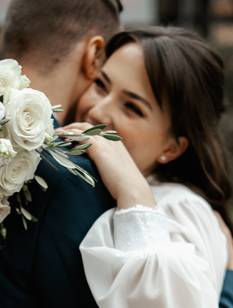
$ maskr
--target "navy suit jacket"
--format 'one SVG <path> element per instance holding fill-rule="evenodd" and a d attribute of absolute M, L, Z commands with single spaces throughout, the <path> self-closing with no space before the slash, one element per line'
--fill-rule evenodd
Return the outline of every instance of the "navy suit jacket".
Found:
<path fill-rule="evenodd" d="M 79 247 L 80 243 L 95 220 L 104 212 L 116 204 L 104 186 L 93 163 L 85 156 L 75 157 L 73 161 L 81 166 L 97 179 L 96 188 L 92 187 L 79 177 L 72 174 L 64 168 L 57 164 L 58 171 L 53 169 L 48 163 L 42 161 L 36 173 L 45 179 L 49 187 L 47 191 L 43 192 L 37 183 L 33 182 L 30 187 L 32 198 L 29 210 L 38 218 L 38 222 L 29 224 L 29 229 L 25 232 L 21 219 L 14 209 L 15 202 L 14 197 L 11 201 L 13 208 L 11 215 L 6 219 L 6 225 L 8 232 L 7 240 L 3 243 L 4 247 L 0 251 L 0 308 L 32 308 L 39 307 L 62 308 L 97 307 L 87 284 L 84 273 Z"/>
<path fill-rule="evenodd" d="M 231 270 L 232 271 L 227 271 L 225 277 L 223 288 L 220 301 L 220 308 L 233 308 L 233 271 Z"/>

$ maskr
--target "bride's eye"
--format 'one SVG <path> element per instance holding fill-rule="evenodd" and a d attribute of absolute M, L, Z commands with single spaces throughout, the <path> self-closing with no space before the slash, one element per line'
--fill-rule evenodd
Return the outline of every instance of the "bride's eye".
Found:
<path fill-rule="evenodd" d="M 101 79 L 98 78 L 94 81 L 98 89 L 100 89 L 102 91 L 107 92 L 107 89 L 105 85 Z"/>
<path fill-rule="evenodd" d="M 135 104 L 130 102 L 126 102 L 125 105 L 126 108 L 131 111 L 138 115 L 138 116 L 143 117 L 144 115 L 140 108 L 136 106 L 138 105 Z"/>

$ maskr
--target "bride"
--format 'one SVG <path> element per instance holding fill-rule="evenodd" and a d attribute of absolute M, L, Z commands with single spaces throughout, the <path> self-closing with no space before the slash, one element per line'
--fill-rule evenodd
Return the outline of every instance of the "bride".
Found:
<path fill-rule="evenodd" d="M 117 35 L 112 39 L 107 47 L 107 61 L 94 83 L 83 96 L 78 104 L 77 121 L 86 123 L 74 123 L 64 128 L 79 133 L 97 123 L 107 124 L 109 130 L 116 130 L 122 137 L 122 142 L 113 142 L 98 136 L 90 137 L 91 146 L 88 151 L 89 156 L 93 159 L 106 186 L 117 201 L 117 209 L 109 210 L 96 221 L 82 242 L 80 247 L 87 279 L 98 306 L 105 308 L 179 308 L 183 307 L 196 308 L 217 307 L 222 286 L 227 259 L 226 239 L 212 210 L 218 211 L 231 228 L 226 202 L 231 194 L 223 148 L 218 136 L 217 125 L 223 110 L 223 78 L 222 61 L 197 35 L 182 29 L 157 27 L 146 30 L 124 32 Z"/>

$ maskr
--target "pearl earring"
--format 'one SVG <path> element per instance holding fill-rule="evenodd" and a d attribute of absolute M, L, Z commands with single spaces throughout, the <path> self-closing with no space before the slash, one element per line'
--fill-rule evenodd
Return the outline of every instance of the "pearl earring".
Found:
<path fill-rule="evenodd" d="M 162 162 L 166 162 L 167 159 L 166 156 L 165 157 L 164 155 L 160 157 L 160 161 Z"/>

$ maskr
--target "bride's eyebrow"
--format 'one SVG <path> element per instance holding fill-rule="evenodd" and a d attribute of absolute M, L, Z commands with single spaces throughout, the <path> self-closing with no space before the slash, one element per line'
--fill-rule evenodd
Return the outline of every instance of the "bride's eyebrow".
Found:
<path fill-rule="evenodd" d="M 101 75 L 109 85 L 112 85 L 112 82 L 106 73 L 102 70 L 100 73 L 101 73 Z"/>
<path fill-rule="evenodd" d="M 147 105 L 148 108 L 152 110 L 152 107 L 150 103 L 145 99 L 139 95 L 130 91 L 124 90 L 123 91 L 127 96 L 131 98 L 139 101 L 146 105 Z M 103 79 L 110 85 L 112 85 L 112 81 L 111 80 L 106 73 L 102 70 L 100 73 Z"/>
<path fill-rule="evenodd" d="M 123 92 L 129 97 L 131 98 L 139 101 L 145 105 L 151 110 L 152 110 L 152 107 L 150 103 L 145 99 L 139 95 L 130 91 L 124 90 Z"/>

